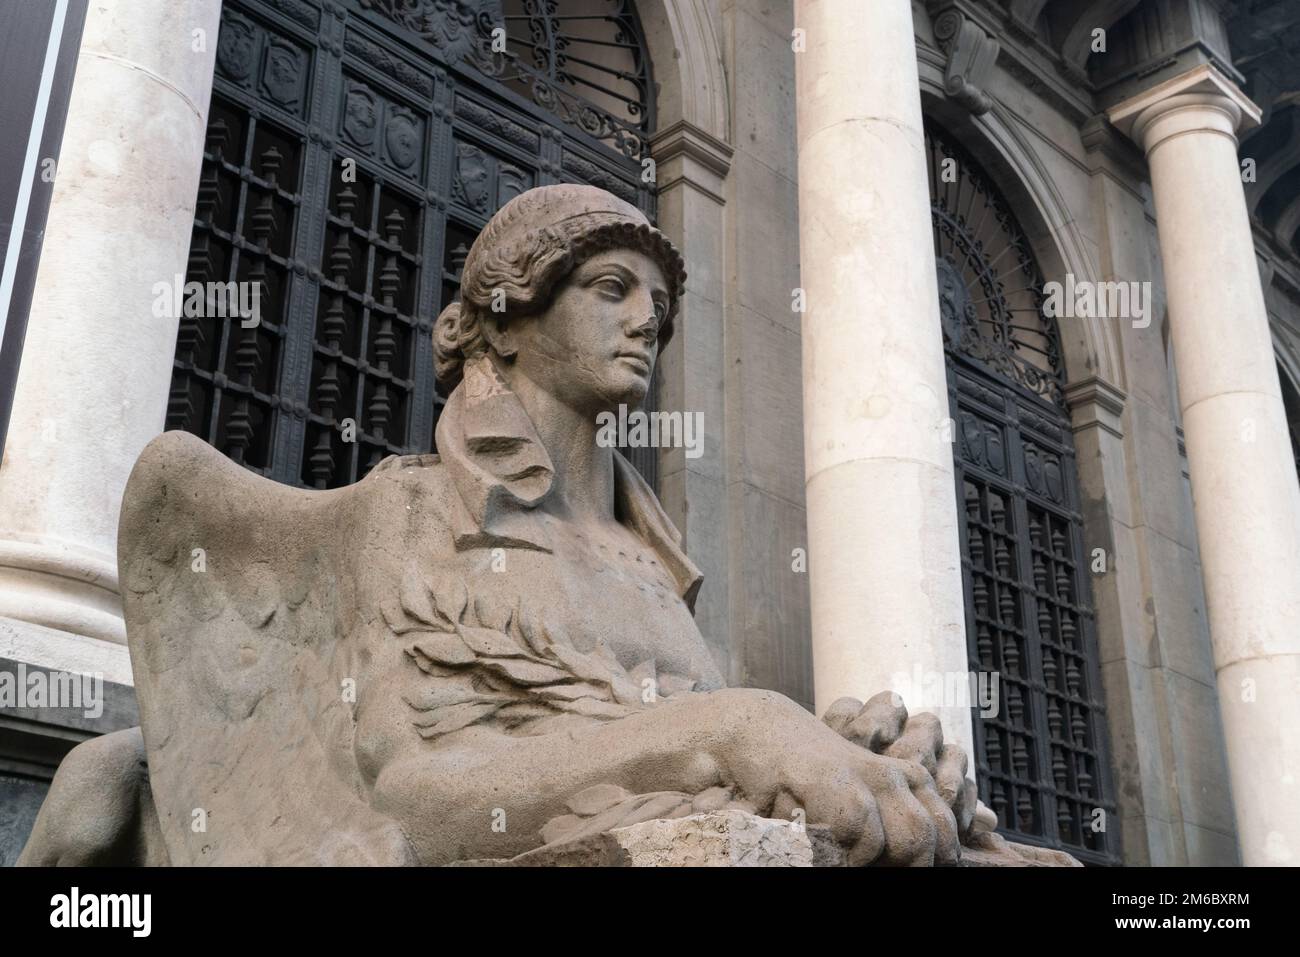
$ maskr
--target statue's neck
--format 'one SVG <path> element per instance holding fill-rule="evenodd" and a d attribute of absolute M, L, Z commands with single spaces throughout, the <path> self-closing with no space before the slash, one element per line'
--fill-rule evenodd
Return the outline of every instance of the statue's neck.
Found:
<path fill-rule="evenodd" d="M 614 520 L 614 465 L 612 448 L 599 446 L 596 440 L 597 426 L 595 413 L 577 410 L 521 375 L 515 374 L 507 377 L 507 382 L 528 415 L 554 467 L 554 480 L 550 494 L 539 507 L 545 511 L 570 520 L 603 524 Z"/>

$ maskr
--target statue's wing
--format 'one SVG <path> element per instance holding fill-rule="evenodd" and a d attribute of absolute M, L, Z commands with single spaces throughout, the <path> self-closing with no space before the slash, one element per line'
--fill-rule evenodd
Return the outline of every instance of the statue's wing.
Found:
<path fill-rule="evenodd" d="M 126 623 L 154 798 L 171 860 L 177 864 L 413 864 L 411 848 L 396 823 L 372 810 L 364 797 L 353 748 L 354 710 L 347 680 L 357 674 L 353 645 L 341 631 L 335 597 L 349 579 L 348 519 L 363 488 L 308 493 L 255 476 L 189 434 L 171 431 L 150 442 L 134 468 L 125 493 L 119 528 L 119 562 Z"/>

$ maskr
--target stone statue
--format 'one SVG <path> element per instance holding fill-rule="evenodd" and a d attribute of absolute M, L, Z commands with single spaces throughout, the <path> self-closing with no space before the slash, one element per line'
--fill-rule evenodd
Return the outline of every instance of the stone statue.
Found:
<path fill-rule="evenodd" d="M 322 492 L 297 490 L 252 475 L 188 433 L 167 432 L 144 449 L 125 491 L 118 538 L 121 585 L 142 727 L 84 743 L 69 753 L 55 779 L 20 863 L 327 864 L 415 865 L 504 858 L 635 822 L 728 808 L 822 824 L 852 864 L 951 864 L 977 812 L 965 754 L 943 743 L 937 718 L 908 715 L 894 696 L 836 702 L 823 722 L 776 692 L 726 688 L 691 614 L 701 578 L 651 489 L 617 451 L 596 442 L 597 415 L 644 399 L 660 347 L 671 336 L 685 277 L 681 255 L 639 211 L 598 188 L 559 184 L 530 190 L 503 206 L 476 240 L 464 267 L 461 300 L 440 314 L 433 333 L 439 379 L 451 392 L 436 430 L 438 454 L 388 458 L 352 487 Z"/>

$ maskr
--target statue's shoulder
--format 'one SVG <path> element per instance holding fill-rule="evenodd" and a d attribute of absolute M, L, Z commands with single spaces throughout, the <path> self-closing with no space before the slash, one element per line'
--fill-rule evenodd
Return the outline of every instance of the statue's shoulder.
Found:
<path fill-rule="evenodd" d="M 460 499 L 446 463 L 437 453 L 389 456 L 376 465 L 364 478 L 353 486 L 359 507 L 371 512 L 373 519 L 387 522 L 395 520 L 408 525 L 406 513 L 417 512 L 422 521 L 444 526 L 449 525 Z"/>
<path fill-rule="evenodd" d="M 441 456 L 435 452 L 426 454 L 404 455 L 390 455 L 384 459 L 372 469 L 370 475 L 382 474 L 386 472 L 391 473 L 401 469 L 433 469 L 441 465 Z"/>

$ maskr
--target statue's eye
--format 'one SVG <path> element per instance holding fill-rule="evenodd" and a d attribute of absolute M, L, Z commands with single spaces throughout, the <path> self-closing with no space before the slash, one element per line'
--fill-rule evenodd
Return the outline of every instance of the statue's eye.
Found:
<path fill-rule="evenodd" d="M 662 300 L 656 299 L 654 303 L 654 311 L 659 324 L 662 325 L 667 318 L 668 308 L 668 304 Z"/>
<path fill-rule="evenodd" d="M 596 280 L 594 284 L 603 291 L 607 292 L 620 297 L 626 292 L 626 285 L 619 277 L 612 275 L 603 276 Z"/>

